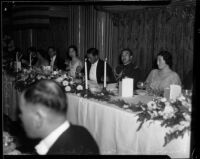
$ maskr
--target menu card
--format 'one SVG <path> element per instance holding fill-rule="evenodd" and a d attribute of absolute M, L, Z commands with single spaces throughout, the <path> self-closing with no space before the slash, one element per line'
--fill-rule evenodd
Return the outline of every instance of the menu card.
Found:
<path fill-rule="evenodd" d="M 132 78 L 123 78 L 125 79 L 121 79 L 123 80 L 119 82 L 119 95 L 123 97 L 132 97 L 133 95 L 133 87 L 134 79 Z"/>
<path fill-rule="evenodd" d="M 178 97 L 180 96 L 181 92 L 181 86 L 177 85 L 170 85 L 170 88 L 165 88 L 164 91 L 164 97 L 168 99 L 173 99 L 174 100 Z"/>

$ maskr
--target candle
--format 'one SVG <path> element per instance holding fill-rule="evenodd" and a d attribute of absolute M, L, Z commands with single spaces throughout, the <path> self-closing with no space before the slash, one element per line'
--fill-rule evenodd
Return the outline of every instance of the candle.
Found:
<path fill-rule="evenodd" d="M 88 80 L 87 77 L 88 79 L 87 66 L 87 61 L 86 60 L 88 59 L 85 59 L 85 89 L 88 89 Z"/>
<path fill-rule="evenodd" d="M 18 52 L 16 52 L 16 61 L 18 61 Z"/>
<path fill-rule="evenodd" d="M 104 88 L 106 88 L 106 64 L 107 58 L 105 58 L 104 63 Z"/>
<path fill-rule="evenodd" d="M 29 62 L 30 62 L 29 66 L 31 67 L 31 61 L 32 61 L 31 57 L 31 53 L 30 52 L 29 58 Z"/>

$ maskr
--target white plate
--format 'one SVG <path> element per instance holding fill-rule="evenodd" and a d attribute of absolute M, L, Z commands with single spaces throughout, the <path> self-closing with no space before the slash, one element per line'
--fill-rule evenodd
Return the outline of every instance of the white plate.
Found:
<path fill-rule="evenodd" d="M 141 95 L 146 95 L 147 93 L 147 91 L 145 90 L 136 90 L 136 92 L 135 90 L 136 94 Z"/>

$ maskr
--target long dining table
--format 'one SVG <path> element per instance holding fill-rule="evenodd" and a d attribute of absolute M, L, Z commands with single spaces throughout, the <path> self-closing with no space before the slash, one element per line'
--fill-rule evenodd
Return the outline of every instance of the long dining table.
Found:
<path fill-rule="evenodd" d="M 189 158 L 190 154 L 190 131 L 183 136 L 173 140 L 164 147 L 164 140 L 165 134 L 168 129 L 160 126 L 160 121 L 146 121 L 143 125 L 139 131 L 137 131 L 139 124 L 137 121 L 137 114 L 131 111 L 122 109 L 115 105 L 93 99 L 88 99 L 77 96 L 77 95 L 68 93 L 67 96 L 68 104 L 67 119 L 73 124 L 80 125 L 86 127 L 95 139 L 100 149 L 101 154 L 106 155 L 167 155 L 172 158 Z M 152 96 L 135 95 L 134 97 L 128 98 L 123 98 L 126 102 L 131 103 L 136 103 L 140 101 L 146 103 L 152 99 Z"/>
<path fill-rule="evenodd" d="M 184 134 L 184 136 L 173 140 L 164 147 L 164 140 L 165 134 L 169 129 L 162 127 L 160 121 L 146 121 L 143 125 L 139 131 L 137 131 L 139 124 L 137 121 L 138 118 L 136 112 L 131 112 L 133 111 L 123 109 L 115 105 L 105 102 L 94 99 L 90 99 L 84 98 L 72 93 L 66 93 L 67 98 L 68 108 L 66 115 L 67 119 L 73 124 L 84 126 L 92 135 L 96 141 L 99 147 L 101 155 L 167 155 L 172 158 L 190 158 L 190 132 Z M 7 114 L 12 120 L 16 120 L 16 114 L 17 102 L 20 92 L 15 89 L 13 83 L 13 77 L 3 74 L 3 112 Z M 122 98 L 128 103 L 137 103 L 140 101 L 146 103 L 151 100 L 152 100 L 152 96 L 142 95 L 135 95 L 130 98 Z M 120 97 L 116 97 L 120 99 Z"/>

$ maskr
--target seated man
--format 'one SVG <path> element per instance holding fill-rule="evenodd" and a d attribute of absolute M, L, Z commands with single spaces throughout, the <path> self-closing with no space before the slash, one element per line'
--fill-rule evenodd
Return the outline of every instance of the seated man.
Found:
<path fill-rule="evenodd" d="M 66 96 L 63 90 L 56 82 L 49 80 L 42 80 L 31 87 L 27 89 L 21 94 L 20 99 L 19 107 L 20 111 L 20 119 L 22 120 L 23 126 L 27 135 L 31 138 L 37 138 L 41 139 L 40 143 L 35 146 L 36 152 L 40 155 L 67 155 L 71 154 L 75 155 L 92 154 L 99 154 L 99 150 L 97 145 L 95 141 L 88 131 L 84 127 L 78 126 L 73 125 L 66 120 L 67 102 Z"/>
<path fill-rule="evenodd" d="M 117 66 L 115 70 L 114 69 L 116 79 L 119 81 L 123 79 L 122 78 L 126 77 L 133 78 L 134 80 L 134 85 L 135 87 L 137 83 L 140 78 L 140 70 L 138 66 L 134 63 L 132 63 L 133 55 L 132 51 L 129 49 L 123 49 L 121 52 L 121 57 L 122 65 Z"/>
<path fill-rule="evenodd" d="M 56 50 L 55 47 L 50 46 L 49 48 L 48 46 L 48 50 L 49 60 L 50 66 L 52 66 L 54 70 L 58 68 L 59 69 L 65 70 L 65 68 L 64 59 L 62 59 L 57 55 L 59 55 Z"/>
<path fill-rule="evenodd" d="M 89 62 L 87 63 L 88 67 L 87 66 L 88 72 L 89 80 L 94 81 L 98 83 L 103 83 L 104 81 L 104 61 L 99 58 L 99 53 L 97 49 L 95 48 L 91 48 L 87 50 L 87 57 Z M 116 82 L 115 79 L 113 72 L 109 64 L 107 63 L 106 62 L 107 66 L 107 70 L 106 72 L 107 78 L 106 78 L 108 83 L 112 83 Z"/>

